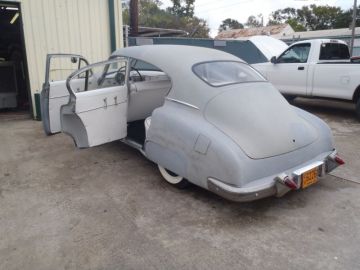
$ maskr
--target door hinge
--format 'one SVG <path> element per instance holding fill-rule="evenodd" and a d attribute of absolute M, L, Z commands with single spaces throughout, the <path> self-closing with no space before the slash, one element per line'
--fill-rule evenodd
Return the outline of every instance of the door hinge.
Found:
<path fill-rule="evenodd" d="M 104 103 L 104 108 L 107 108 L 108 104 L 107 106 L 107 98 L 105 98 L 103 99 Z"/>
<path fill-rule="evenodd" d="M 115 95 L 114 100 L 115 105 L 118 105 L 117 96 L 116 97 Z"/>

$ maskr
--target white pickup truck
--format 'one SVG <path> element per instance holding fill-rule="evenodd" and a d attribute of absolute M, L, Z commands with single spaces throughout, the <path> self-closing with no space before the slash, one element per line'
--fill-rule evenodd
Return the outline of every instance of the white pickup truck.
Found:
<path fill-rule="evenodd" d="M 349 49 L 346 43 L 340 40 L 320 39 L 315 39 L 297 42 L 288 47 L 284 47 L 284 51 L 276 56 L 270 57 L 269 62 L 254 64 L 252 65 L 280 90 L 289 100 L 297 96 L 339 99 L 350 101 L 356 103 L 356 114 L 360 121 L 360 63 L 351 60 Z M 285 45 L 279 43 L 278 47 Z"/>

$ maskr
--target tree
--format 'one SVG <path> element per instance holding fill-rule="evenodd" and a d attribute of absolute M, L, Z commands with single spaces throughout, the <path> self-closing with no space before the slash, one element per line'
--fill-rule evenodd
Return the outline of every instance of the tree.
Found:
<path fill-rule="evenodd" d="M 351 27 L 352 21 L 353 10 L 351 7 L 351 9 L 344 11 L 338 16 L 333 24 L 334 28 L 347 28 Z M 360 27 L 360 20 L 357 20 L 356 23 L 356 27 Z M 358 9 L 360 9 L 360 5 L 359 4 Z"/>
<path fill-rule="evenodd" d="M 248 28 L 252 28 L 261 27 L 263 26 L 263 18 L 262 14 L 257 15 L 259 16 L 255 16 L 253 15 L 249 16 L 247 22 L 245 24 Z"/>
<path fill-rule="evenodd" d="M 219 32 L 226 30 L 233 29 L 243 29 L 244 27 L 244 25 L 236 20 L 230 18 L 226 18 L 228 19 L 223 20 L 221 25 L 219 27 Z"/>
<path fill-rule="evenodd" d="M 194 15 L 194 4 L 195 0 L 171 0 L 173 4 L 173 6 L 167 9 L 173 14 L 173 15 L 181 17 L 193 17 Z"/>
<path fill-rule="evenodd" d="M 141 26 L 162 28 L 179 29 L 183 30 L 189 33 L 192 37 L 203 38 L 208 38 L 210 30 L 208 26 L 206 21 L 193 15 L 193 5 L 195 0 L 177 1 L 173 1 L 173 7 L 166 9 L 161 9 L 161 2 L 158 0 L 139 0 L 139 25 Z M 129 8 L 125 7 L 123 10 L 123 18 L 124 24 L 129 24 Z M 177 5 L 180 4 L 180 7 Z"/>
<path fill-rule="evenodd" d="M 301 31 L 306 31 L 306 27 L 299 23 L 298 18 L 297 10 L 293 8 L 287 8 L 283 9 L 280 9 L 273 12 L 271 14 L 267 25 L 277 25 L 286 23 L 290 25 L 296 32 Z"/>
<path fill-rule="evenodd" d="M 305 6 L 297 10 L 298 18 L 304 27 L 305 26 L 308 30 L 322 30 L 335 28 L 334 27 L 333 23 L 337 20 L 335 19 L 343 13 L 340 7 L 332 7 L 327 5 L 325 6 L 318 6 L 314 4 L 309 6 Z"/>
<path fill-rule="evenodd" d="M 292 27 L 295 32 L 307 31 L 307 28 L 300 23 L 298 21 L 296 18 L 292 18 L 290 19 L 289 19 L 285 22 L 288 24 Z"/>
<path fill-rule="evenodd" d="M 346 28 L 350 26 L 352 15 L 352 10 L 343 11 L 340 7 L 336 7 L 325 5 L 320 6 L 314 5 L 304 6 L 299 9 L 290 8 L 280 9 L 273 12 L 270 14 L 268 25 L 273 25 L 277 24 L 286 23 L 290 24 L 295 31 L 318 30 L 330 29 L 339 28 Z M 360 26 L 360 21 L 356 24 Z"/>
<path fill-rule="evenodd" d="M 277 10 L 271 13 L 270 17 L 271 19 L 280 23 L 282 23 L 287 20 L 297 18 L 297 10 L 294 8 L 287 7 L 289 8 L 281 9 Z"/>

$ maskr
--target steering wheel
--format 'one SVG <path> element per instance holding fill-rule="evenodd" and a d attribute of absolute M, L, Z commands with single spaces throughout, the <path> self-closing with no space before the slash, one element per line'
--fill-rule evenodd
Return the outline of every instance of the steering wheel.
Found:
<path fill-rule="evenodd" d="M 123 85 L 125 82 L 125 78 L 126 78 L 124 73 L 118 71 L 115 75 L 114 80 L 115 78 L 115 80 L 119 85 Z"/>
<path fill-rule="evenodd" d="M 126 66 L 122 66 L 124 67 L 120 67 L 117 71 L 114 78 L 116 82 L 120 85 L 123 85 L 124 84 L 126 79 L 125 72 L 124 72 L 126 68 Z"/>

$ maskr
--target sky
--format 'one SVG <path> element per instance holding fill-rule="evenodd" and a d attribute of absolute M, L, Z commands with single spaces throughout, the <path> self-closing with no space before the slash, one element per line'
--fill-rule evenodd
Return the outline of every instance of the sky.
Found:
<path fill-rule="evenodd" d="M 235 19 L 242 23 L 246 22 L 248 17 L 252 15 L 264 14 L 264 23 L 266 24 L 268 16 L 273 11 L 288 7 L 301 8 L 302 6 L 311 4 L 322 5 L 339 6 L 343 9 L 350 9 L 353 5 L 353 0 L 221 0 L 223 1 L 215 0 L 195 0 L 195 15 L 206 20 L 209 25 L 211 30 L 210 34 L 213 38 L 217 35 L 219 26 L 224 19 L 229 18 Z M 161 0 L 163 4 L 162 7 L 164 8 L 171 5 L 171 0 Z"/>

